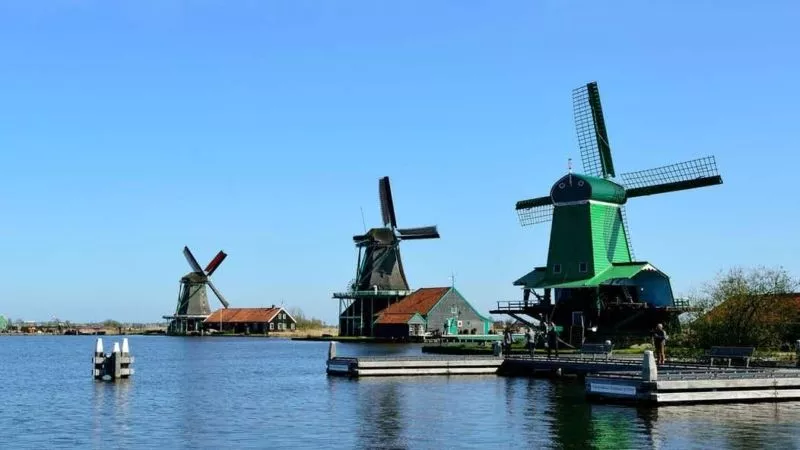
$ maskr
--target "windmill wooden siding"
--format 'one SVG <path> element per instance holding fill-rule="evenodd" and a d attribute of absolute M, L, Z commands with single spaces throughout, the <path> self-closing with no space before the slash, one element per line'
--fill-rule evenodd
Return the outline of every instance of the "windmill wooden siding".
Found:
<path fill-rule="evenodd" d="M 403 338 L 419 337 L 427 333 L 437 332 L 448 335 L 461 334 L 487 334 L 491 325 L 491 320 L 479 314 L 455 288 L 440 287 L 419 289 L 399 302 L 391 306 L 379 314 L 374 326 L 376 337 Z"/>
<path fill-rule="evenodd" d="M 213 329 L 223 332 L 263 334 L 267 334 L 271 332 L 292 331 L 296 329 L 296 320 L 281 307 L 272 307 L 270 308 L 234 308 L 220 309 L 212 313 L 204 322 L 206 330 Z"/>

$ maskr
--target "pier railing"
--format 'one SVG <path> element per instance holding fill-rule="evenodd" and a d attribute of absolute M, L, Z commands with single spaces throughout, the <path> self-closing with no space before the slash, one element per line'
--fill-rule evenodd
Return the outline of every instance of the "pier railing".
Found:
<path fill-rule="evenodd" d="M 497 301 L 497 306 L 495 311 L 522 311 L 526 308 L 540 306 L 541 304 L 537 299 L 533 299 L 526 302 L 521 300 L 503 301 Z"/>

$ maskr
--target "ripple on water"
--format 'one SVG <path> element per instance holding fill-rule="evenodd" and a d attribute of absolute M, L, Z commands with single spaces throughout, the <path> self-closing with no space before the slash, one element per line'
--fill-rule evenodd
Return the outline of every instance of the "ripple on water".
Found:
<path fill-rule="evenodd" d="M 798 448 L 800 441 L 794 432 L 800 424 L 800 403 L 680 406 L 643 409 L 585 403 L 580 383 L 489 376 L 437 377 L 396 377 L 353 380 L 325 376 L 326 343 L 256 338 L 185 338 L 130 336 L 137 374 L 128 382 L 96 383 L 90 377 L 90 354 L 95 345 L 92 336 L 0 337 L 0 400 L 0 441 L 15 448 L 107 448 L 110 441 L 121 448 L 262 448 L 288 446 L 303 448 L 530 448 Z M 419 354 L 419 346 L 339 344 L 339 354 Z M 48 361 L 57 361 L 57 367 L 48 366 Z M 107 347 L 115 339 L 106 336 Z"/>

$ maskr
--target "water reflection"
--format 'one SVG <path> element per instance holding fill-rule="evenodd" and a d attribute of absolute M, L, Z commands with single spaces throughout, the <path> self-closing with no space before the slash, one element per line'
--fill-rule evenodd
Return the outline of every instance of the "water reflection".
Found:
<path fill-rule="evenodd" d="M 387 380 L 388 382 L 368 386 L 362 391 L 356 406 L 356 412 L 359 417 L 358 421 L 361 425 L 358 429 L 358 442 L 366 448 L 406 448 L 403 436 L 407 419 L 404 413 L 404 401 L 399 391 L 398 380 Z"/>
<path fill-rule="evenodd" d="M 128 379 L 121 379 L 116 381 L 89 381 L 93 384 L 92 407 L 92 439 L 93 445 L 102 447 L 104 442 L 111 440 L 118 443 L 130 438 L 132 433 L 132 417 L 131 413 L 132 385 L 133 381 Z"/>
<path fill-rule="evenodd" d="M 711 446 L 740 449 L 765 448 L 798 448 L 800 444 L 795 436 L 795 431 L 800 421 L 800 402 L 779 402 L 775 403 L 669 406 L 661 407 L 654 411 L 656 431 L 662 440 L 676 440 L 683 443 L 702 442 Z"/>

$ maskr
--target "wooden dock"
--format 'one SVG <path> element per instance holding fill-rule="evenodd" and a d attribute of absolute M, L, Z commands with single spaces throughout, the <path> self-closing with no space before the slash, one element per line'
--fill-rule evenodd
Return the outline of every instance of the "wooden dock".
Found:
<path fill-rule="evenodd" d="M 504 358 L 500 355 L 482 356 L 453 355 L 336 357 L 335 343 L 331 343 L 327 365 L 327 374 L 334 376 L 356 377 L 373 376 L 457 375 L 479 375 L 494 374 L 510 376 L 573 375 L 585 377 L 586 396 L 591 400 L 612 403 L 625 403 L 663 405 L 686 403 L 761 402 L 788 400 L 800 400 L 800 369 L 770 369 L 714 367 L 695 364 L 677 364 L 657 366 L 652 351 L 645 351 L 642 358 L 592 358 L 571 356 L 549 359 L 545 357 L 513 356 Z"/>
<path fill-rule="evenodd" d="M 598 358 L 575 356 L 571 355 L 550 359 L 544 356 L 537 355 L 533 357 L 518 355 L 513 355 L 505 357 L 505 361 L 498 374 L 513 376 L 535 376 L 555 374 L 562 375 L 574 375 L 583 376 L 596 373 L 607 372 L 615 372 L 638 371 L 642 369 L 642 357 L 604 358 Z M 672 368 L 679 369 L 683 366 L 673 364 Z"/>
<path fill-rule="evenodd" d="M 465 375 L 496 374 L 503 361 L 503 357 L 495 356 L 462 356 L 438 355 L 436 356 L 414 356 L 392 357 L 371 356 L 353 357 L 332 357 L 327 362 L 327 373 L 331 375 L 353 377 L 376 376 L 403 376 L 426 375 Z"/>
<path fill-rule="evenodd" d="M 800 400 L 800 370 L 790 369 L 710 369 L 702 370 L 659 371 L 655 380 L 643 380 L 640 372 L 603 373 L 587 376 L 585 380 L 586 393 L 588 398 L 605 402 L 636 403 L 659 405 L 670 404 Z"/>

